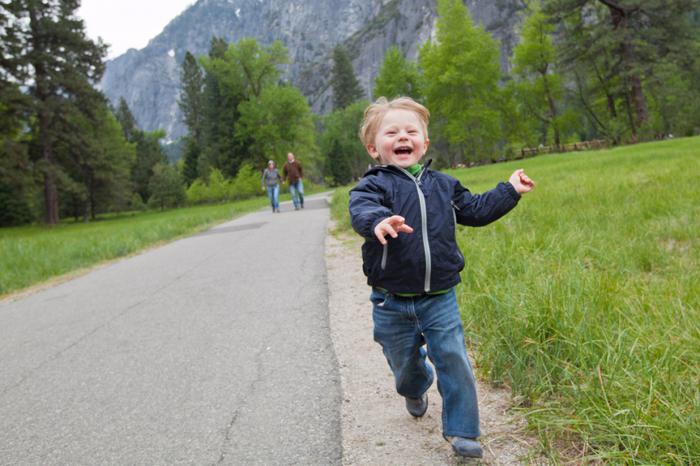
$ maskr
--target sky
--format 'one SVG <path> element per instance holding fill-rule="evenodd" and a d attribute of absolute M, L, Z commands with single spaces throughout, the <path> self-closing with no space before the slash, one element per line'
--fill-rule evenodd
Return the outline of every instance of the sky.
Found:
<path fill-rule="evenodd" d="M 150 40 L 160 33 L 167 24 L 196 0 L 82 0 L 78 15 L 84 20 L 88 37 L 92 39 L 101 38 L 110 45 L 107 58 L 112 59 L 124 53 L 130 48 L 140 49 L 146 46 Z"/>

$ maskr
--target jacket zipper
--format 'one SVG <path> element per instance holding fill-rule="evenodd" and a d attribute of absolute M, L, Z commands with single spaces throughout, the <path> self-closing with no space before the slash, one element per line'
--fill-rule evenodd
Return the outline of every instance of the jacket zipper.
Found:
<path fill-rule="evenodd" d="M 386 269 L 386 265 L 388 253 L 388 243 L 383 245 L 383 250 L 381 262 L 381 270 L 385 270 Z"/>
<path fill-rule="evenodd" d="M 417 191 L 421 213 L 421 223 L 423 238 L 423 243 L 425 258 L 426 268 L 425 272 L 424 289 L 426 293 L 430 291 L 431 271 L 432 266 L 431 261 L 430 247 L 428 238 L 427 217 L 427 211 L 425 198 L 420 186 L 421 181 L 420 180 L 430 163 L 430 160 L 422 169 L 417 178 L 412 175 L 406 170 L 401 167 L 395 166 L 409 177 L 414 183 Z"/>

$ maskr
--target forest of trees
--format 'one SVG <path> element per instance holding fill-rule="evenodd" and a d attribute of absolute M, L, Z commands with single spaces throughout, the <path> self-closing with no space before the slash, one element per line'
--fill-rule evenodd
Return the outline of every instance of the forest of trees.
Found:
<path fill-rule="evenodd" d="M 511 72 L 503 74 L 497 41 L 471 18 L 462 0 L 438 0 L 437 30 L 433 40 L 421 45 L 416 62 L 408 60 L 397 46 L 387 50 L 370 96 L 365 95 L 353 71 L 351 53 L 340 44 L 333 50 L 331 84 L 335 111 L 323 116 L 314 115 L 299 89 L 284 81 L 279 69 L 290 60 L 281 42 L 264 45 L 248 38 L 232 44 L 214 36 L 206 56 L 186 55 L 182 63 L 179 105 L 189 133 L 178 143 L 183 156 L 174 166 L 165 155 L 163 131 L 142 131 L 123 98 L 113 107 L 95 86 L 103 74 L 106 45 L 86 38 L 83 22 L 76 16 L 79 0 L 10 0 L 0 3 L 0 227 L 42 221 L 52 226 L 67 216 L 87 221 L 102 213 L 147 208 L 162 208 L 250 196 L 260 192 L 259 173 L 269 158 L 281 163 L 289 150 L 299 155 L 313 181 L 337 186 L 361 177 L 370 162 L 356 134 L 369 97 L 409 95 L 431 109 L 431 155 L 439 166 L 508 159 L 518 154 L 521 147 L 558 146 L 575 141 L 602 139 L 618 144 L 700 133 L 700 8 L 696 0 L 553 0 L 526 1 L 519 42 L 510 60 Z"/>

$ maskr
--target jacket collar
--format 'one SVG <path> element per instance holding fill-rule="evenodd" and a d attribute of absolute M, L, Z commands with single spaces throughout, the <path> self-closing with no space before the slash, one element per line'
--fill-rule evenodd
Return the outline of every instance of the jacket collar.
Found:
<path fill-rule="evenodd" d="M 396 173 L 409 178 L 413 181 L 420 182 L 423 176 L 427 171 L 432 163 L 433 159 L 431 158 L 424 164 L 420 172 L 415 177 L 406 170 L 402 168 L 395 165 L 390 164 L 384 165 L 378 165 L 373 167 L 366 172 L 363 176 L 364 177 L 384 171 Z"/>

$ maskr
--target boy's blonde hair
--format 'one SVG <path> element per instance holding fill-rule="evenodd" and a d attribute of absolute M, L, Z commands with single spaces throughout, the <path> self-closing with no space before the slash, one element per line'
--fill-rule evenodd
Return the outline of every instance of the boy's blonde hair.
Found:
<path fill-rule="evenodd" d="M 384 97 L 380 97 L 372 104 L 368 106 L 364 113 L 363 121 L 359 132 L 359 136 L 364 146 L 374 144 L 377 132 L 385 115 L 390 110 L 401 109 L 415 112 L 423 126 L 426 139 L 428 136 L 428 126 L 430 114 L 427 108 L 409 97 L 399 97 L 389 101 Z"/>

